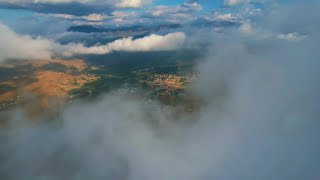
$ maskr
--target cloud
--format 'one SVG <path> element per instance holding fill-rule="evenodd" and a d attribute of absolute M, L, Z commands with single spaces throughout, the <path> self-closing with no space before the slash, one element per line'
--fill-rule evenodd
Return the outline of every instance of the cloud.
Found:
<path fill-rule="evenodd" d="M 242 3 L 238 5 L 235 5 L 223 6 L 214 10 L 210 13 L 205 14 L 201 16 L 200 17 L 200 18 L 205 19 L 209 21 L 225 21 L 234 22 L 240 24 L 245 23 L 251 21 L 253 22 L 260 19 L 260 18 L 264 17 L 264 15 L 269 13 L 270 8 L 265 8 L 268 7 L 264 4 L 256 2 L 253 2 L 249 1 L 252 3 Z"/>
<path fill-rule="evenodd" d="M 95 13 L 99 14 L 104 13 L 106 14 L 112 12 L 116 8 L 140 8 L 145 5 L 150 3 L 152 0 L 13 0 L 15 1 L 0 0 L 0 8 L 15 9 L 25 9 L 41 13 L 48 13 L 67 14 L 79 16 L 84 16 Z"/>
<path fill-rule="evenodd" d="M 120 2 L 119 2 L 114 6 L 121 8 L 139 8 L 144 6 L 145 5 L 150 3 L 150 0 L 120 0 Z"/>
<path fill-rule="evenodd" d="M 276 37 L 283 40 L 292 41 L 300 41 L 306 38 L 306 36 L 304 35 L 300 35 L 299 33 L 296 32 L 285 34 L 280 34 Z"/>
<path fill-rule="evenodd" d="M 250 0 L 224 0 L 224 4 L 229 6 L 233 6 L 241 4 L 250 2 Z"/>
<path fill-rule="evenodd" d="M 133 40 L 133 38 L 131 37 L 117 40 L 111 43 L 105 45 L 101 45 L 89 47 L 86 47 L 80 44 L 69 45 L 65 53 L 66 55 L 71 54 L 105 54 L 110 53 L 114 51 L 127 51 L 131 52 L 142 51 L 166 51 L 179 49 L 183 47 L 186 37 L 184 33 L 180 32 L 176 32 L 162 36 L 163 35 L 152 35 L 145 37 Z"/>
<path fill-rule="evenodd" d="M 128 12 L 129 11 L 116 11 L 112 12 L 112 15 L 109 22 L 108 21 L 109 25 L 111 23 L 117 26 L 127 25 L 130 24 L 134 24 L 141 23 L 142 20 L 143 22 L 143 18 L 142 18 L 140 13 L 132 11 Z"/>
<path fill-rule="evenodd" d="M 91 179 L 96 180 L 107 179 L 145 180 L 182 179 L 186 180 L 229 179 L 245 180 L 250 179 L 312 179 L 319 176 L 318 168 L 320 161 L 318 154 L 319 144 L 319 103 L 317 99 L 320 88 L 319 73 L 318 69 L 319 65 L 317 48 L 319 37 L 299 43 L 278 45 L 278 41 L 272 41 L 272 53 L 263 47 L 265 41 L 257 42 L 256 48 L 263 48 L 258 51 L 252 51 L 246 42 L 241 42 L 237 36 L 211 34 L 205 38 L 214 39 L 206 57 L 199 65 L 199 79 L 192 88 L 193 95 L 203 99 L 205 103 L 195 115 L 176 120 L 172 115 L 175 109 L 154 102 L 132 99 L 117 93 L 112 93 L 94 102 L 79 102 L 70 105 L 63 110 L 57 123 L 34 125 L 23 124 L 24 118 L 21 112 L 16 112 L 7 131 L 2 132 L 0 155 L 0 174 L 8 179 L 43 179 L 47 177 L 61 180 L 80 179 Z"/>
<path fill-rule="evenodd" d="M 72 25 L 101 25 L 111 27 L 127 25 L 139 23 L 144 19 L 140 17 L 141 14 L 134 11 L 114 11 L 108 15 L 95 13 L 83 16 L 78 16 L 67 14 L 44 14 L 42 13 L 38 15 L 44 17 L 45 17 L 62 21 L 68 21 L 69 23 L 69 27 Z"/>
<path fill-rule="evenodd" d="M 40 38 L 33 38 L 27 35 L 20 35 L 16 33 L 10 29 L 6 26 L 0 23 L 0 42 L 1 40 L 0 49 L 0 62 L 7 59 L 48 59 L 51 57 L 52 53 L 51 51 L 54 44 L 52 41 L 45 39 L 38 37 Z"/>
<path fill-rule="evenodd" d="M 103 14 L 102 14 L 92 13 L 94 14 L 90 14 L 85 16 L 78 16 L 67 14 L 49 14 L 48 15 L 48 16 L 64 19 L 69 20 L 81 20 L 85 22 L 96 22 L 105 20 L 105 19 L 109 17 Z M 46 14 L 43 15 L 47 15 L 48 14 Z"/>
<path fill-rule="evenodd" d="M 139 8 L 151 2 L 151 0 L 120 0 L 122 1 L 114 0 L 39 0 L 41 1 L 26 0 L 28 1 L 22 0 L 9 1 L 5 0 L 0 0 L 0 8 L 13 9 L 24 9 L 41 13 L 70 14 L 68 15 L 83 16 L 87 16 L 91 14 L 107 14 L 111 13 L 114 9 L 119 8 Z"/>
<path fill-rule="evenodd" d="M 158 20 L 160 20 L 173 23 L 182 23 L 190 21 L 196 19 L 197 15 L 197 13 L 201 11 L 203 8 L 201 5 L 196 2 L 186 2 L 182 4 L 175 6 L 165 6 L 163 5 L 157 6 L 153 8 L 148 9 L 145 16 L 149 16 L 151 19 L 151 21 Z"/>
<path fill-rule="evenodd" d="M 94 1 L 95 0 L 9 0 L 11 1 L 5 0 L 0 0 L 0 2 L 4 2 L 17 3 L 35 3 L 33 4 L 40 3 L 53 3 L 51 4 L 64 3 L 76 2 L 81 3 L 86 3 Z"/>
<path fill-rule="evenodd" d="M 59 2 L 61 1 L 55 2 L 48 2 L 26 1 L 19 1 L 21 0 L 10 2 L 4 0 L 0 0 L 0 8 L 13 9 L 24 9 L 41 13 L 50 13 L 65 14 L 69 14 L 79 16 L 83 16 L 88 15 L 94 13 L 105 13 L 113 11 L 113 7 L 111 2 L 109 1 L 101 2 L 95 1 L 91 1 L 87 3 L 86 1 L 81 1 Z"/>
<path fill-rule="evenodd" d="M 158 6 L 154 8 L 149 10 L 152 15 L 154 16 L 158 16 L 174 14 L 181 13 L 191 13 L 193 12 L 202 10 L 202 6 L 195 2 L 193 3 L 185 3 L 181 5 L 177 6 Z"/>
<path fill-rule="evenodd" d="M 319 118 L 319 114 L 315 110 L 320 104 L 313 100 L 320 86 L 316 85 L 320 82 L 314 77 L 319 75 L 312 66 L 318 66 L 317 58 L 320 54 L 312 50 L 317 40 L 310 42 L 306 42 L 296 45 L 289 44 L 278 44 L 278 40 L 273 42 L 263 41 L 255 42 L 254 46 L 249 46 L 241 41 L 215 37 L 214 47 L 206 62 L 200 66 L 200 74 L 199 81 L 195 89 L 201 97 L 211 104 L 202 111 L 202 120 L 207 121 L 197 130 L 202 131 L 204 135 L 193 139 L 213 138 L 197 146 L 205 146 L 207 150 L 203 152 L 213 152 L 207 157 L 215 157 L 207 167 L 213 167 L 208 175 L 201 174 L 207 179 L 213 179 L 217 176 L 221 179 L 261 179 L 265 178 L 274 179 L 287 179 L 309 177 L 318 177 L 319 173 L 315 169 L 320 161 L 314 159 L 317 155 L 316 151 L 309 149 L 320 147 L 320 143 L 316 143 L 316 138 L 319 134 L 314 126 L 318 126 L 319 122 L 314 120 Z M 219 166 L 212 162 L 218 162 Z M 267 46 L 272 46 L 269 50 Z M 318 39 L 320 37 L 312 37 Z"/>
<path fill-rule="evenodd" d="M 239 28 L 239 30 L 242 34 L 247 35 L 252 35 L 254 32 L 254 30 L 251 23 L 250 22 L 246 22 L 242 24 L 241 24 Z"/>
<path fill-rule="evenodd" d="M 273 4 L 277 3 L 277 0 L 224 0 L 224 5 L 229 6 L 236 6 L 246 4 L 269 4 L 267 3 Z"/>
<path fill-rule="evenodd" d="M 206 19 L 210 20 L 225 21 L 235 21 L 237 18 L 236 19 L 235 14 L 229 13 L 222 13 L 218 12 L 214 12 L 210 15 L 205 17 L 207 18 Z"/>
<path fill-rule="evenodd" d="M 59 56 L 59 57 L 76 55 L 79 54 L 106 54 L 110 53 L 114 51 L 127 51 L 132 52 L 143 51 L 141 52 L 150 51 L 167 51 L 179 49 L 183 47 L 186 37 L 184 33 L 180 32 L 172 33 L 165 35 L 158 35 L 152 34 L 152 35 L 137 39 L 133 39 L 132 37 L 116 40 L 113 42 L 103 45 L 99 45 L 88 47 L 86 47 L 82 44 L 68 44 L 64 45 L 57 43 L 52 40 L 39 37 L 38 38 L 34 38 L 28 35 L 21 35 L 16 33 L 6 26 L 0 23 L 0 38 L 1 42 L 0 49 L 0 62 L 9 59 L 49 59 L 54 56 Z"/>
<path fill-rule="evenodd" d="M 88 21 L 101 21 L 105 19 L 107 17 L 105 15 L 93 13 L 94 14 L 90 14 L 86 16 L 81 17 Z"/>

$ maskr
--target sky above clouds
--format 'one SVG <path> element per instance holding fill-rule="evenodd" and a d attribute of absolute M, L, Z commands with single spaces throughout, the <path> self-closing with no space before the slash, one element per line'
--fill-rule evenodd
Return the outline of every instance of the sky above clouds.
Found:
<path fill-rule="evenodd" d="M 207 24 L 216 24 L 219 26 L 230 26 L 234 27 L 244 36 L 271 37 L 284 40 L 298 41 L 306 37 L 305 32 L 296 30 L 291 31 L 285 30 L 276 33 L 263 29 L 259 23 L 261 19 L 281 3 L 287 3 L 295 0 L 278 1 L 276 0 L 0 0 L 0 25 L 3 30 L 0 35 L 3 40 L 11 41 L 7 37 L 6 33 L 10 33 L 14 37 L 20 42 L 25 42 L 25 38 L 36 44 L 48 41 L 47 46 L 55 51 L 62 39 L 71 39 L 64 43 L 74 43 L 74 39 L 78 43 L 71 48 L 66 48 L 77 54 L 79 49 L 83 50 L 86 54 L 93 51 L 101 54 L 116 50 L 128 50 L 128 48 L 114 48 L 111 41 L 106 42 L 100 41 L 102 36 L 98 36 L 91 45 L 96 45 L 92 48 L 87 49 L 86 45 L 87 41 L 78 41 L 81 37 L 94 38 L 91 34 L 86 35 L 67 31 L 68 27 L 82 25 L 91 25 L 96 27 L 115 28 L 140 26 L 149 27 L 156 27 L 161 25 L 178 24 L 185 28 L 167 30 L 162 32 L 150 31 L 146 34 L 140 34 L 139 38 L 147 36 L 154 40 L 168 38 L 166 35 L 172 33 L 185 33 L 183 39 L 188 39 L 192 30 L 189 26 L 196 29 Z M 124 36 L 110 35 L 112 40 L 122 39 L 120 42 L 134 45 L 142 41 L 135 41 L 134 34 L 127 33 Z M 157 49 L 151 45 L 150 47 L 137 48 L 138 50 Z M 45 55 L 50 58 L 53 53 L 51 53 Z M 181 41 L 179 41 L 177 46 L 181 47 Z M 220 27 L 214 30 L 221 31 Z M 9 42 L 6 44 L 12 44 L 15 42 Z M 159 36 L 151 36 L 154 34 Z"/>
<path fill-rule="evenodd" d="M 254 13 L 258 13 L 269 4 L 277 1 L 273 0 L 189 0 L 0 0 L 0 20 L 6 24 L 12 25 L 19 20 L 28 17 L 37 18 L 37 16 L 51 16 L 53 20 L 58 20 L 62 21 L 67 20 L 72 24 L 90 24 L 115 26 L 119 26 L 131 24 L 148 24 L 164 22 L 175 23 L 187 23 L 203 17 L 210 17 L 222 20 L 235 20 L 235 16 L 243 16 L 240 18 L 246 18 Z M 229 14 L 234 13 L 234 15 Z"/>
<path fill-rule="evenodd" d="M 102 0 L 36 0 L 0 0 L 0 21 L 11 26 L 12 26 L 20 20 L 28 18 L 36 19 L 40 16 L 47 18 L 50 16 L 52 20 L 67 21 L 71 24 L 89 24 L 118 26 L 138 23 L 149 24 L 157 22 L 183 23 L 191 21 L 204 14 L 209 13 L 223 5 L 223 0 Z"/>
<path fill-rule="evenodd" d="M 244 36 L 274 37 L 278 39 L 296 41 L 306 38 L 305 32 L 295 30 L 291 31 L 282 31 L 276 33 L 263 29 L 259 23 L 261 18 L 281 3 L 287 3 L 291 0 L 284 1 L 268 0 L 0 0 L 0 25 L 3 30 L 0 35 L 2 39 L 10 41 L 7 37 L 8 32 L 19 41 L 23 43 L 26 38 L 36 44 L 46 42 L 48 47 L 55 50 L 59 43 L 59 39 L 75 34 L 75 40 L 79 38 L 78 34 L 71 32 L 67 32 L 67 29 L 72 26 L 83 25 L 92 25 L 96 27 L 112 28 L 131 27 L 135 26 L 156 27 L 160 25 L 173 24 L 178 24 L 184 27 L 191 26 L 196 29 L 204 25 L 212 23 L 221 24 L 224 26 L 233 25 Z M 66 48 L 76 54 L 79 49 L 83 50 L 86 54 L 93 51 L 98 54 L 101 54 L 116 50 L 128 50 L 128 48 L 115 48 L 111 42 L 102 42 L 98 39 L 93 43 L 94 47 L 87 49 L 85 42 L 81 41 L 72 48 Z M 188 39 L 189 35 L 187 32 L 191 32 L 190 28 L 159 32 L 153 31 L 139 37 L 147 36 L 154 40 L 160 39 L 160 44 L 162 47 L 162 40 L 168 38 L 166 35 L 172 33 L 183 33 L 185 37 L 181 39 Z M 132 34 L 118 37 L 114 36 L 113 40 L 121 38 L 120 42 L 140 46 L 136 44 L 145 40 L 136 41 Z M 136 48 L 139 50 L 157 49 L 151 43 L 150 47 Z M 177 41 L 177 46 L 181 47 L 181 41 Z M 46 56 L 51 57 L 52 53 Z M 69 41 L 66 43 L 71 43 L 74 41 Z"/>

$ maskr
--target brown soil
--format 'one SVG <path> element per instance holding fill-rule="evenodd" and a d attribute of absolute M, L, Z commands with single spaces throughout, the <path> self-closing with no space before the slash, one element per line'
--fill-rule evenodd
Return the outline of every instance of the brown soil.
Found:
<path fill-rule="evenodd" d="M 44 60 L 42 61 L 29 61 L 0 65 L 3 68 L 14 68 L 23 65 L 27 65 L 31 64 L 33 68 L 30 69 L 26 75 L 22 76 L 18 74 L 10 77 L 2 82 L 0 80 L 0 88 L 3 88 L 2 93 L 0 90 L 0 103 L 9 105 L 13 103 L 18 104 L 26 104 L 28 108 L 28 112 L 32 114 L 37 114 L 37 111 L 42 111 L 58 105 L 62 105 L 71 91 L 81 87 L 86 83 L 94 81 L 98 79 L 98 77 L 82 72 L 88 67 L 83 60 Z M 40 69 L 45 65 L 51 63 L 58 63 L 64 65 L 68 68 L 78 71 L 78 73 L 68 73 L 72 71 L 67 70 L 66 72 L 59 72 Z"/>
<path fill-rule="evenodd" d="M 27 85 L 25 88 L 28 92 L 32 92 L 38 95 L 42 96 L 44 95 L 49 96 L 53 96 L 57 97 L 64 98 L 68 95 L 69 92 L 73 90 L 81 87 L 85 83 L 93 81 L 97 79 L 97 77 L 90 75 L 81 74 L 76 76 L 65 73 L 49 71 L 38 71 L 34 73 L 34 74 L 37 81 Z"/>
<path fill-rule="evenodd" d="M 154 81 L 154 84 L 163 86 L 169 89 L 177 90 L 182 89 L 184 88 L 184 84 L 182 78 L 182 77 L 174 75 L 158 75 Z"/>
<path fill-rule="evenodd" d="M 8 91 L 4 93 L 3 92 L 0 96 L 0 102 L 8 101 L 18 96 L 18 94 L 16 90 L 11 90 L 13 91 Z"/>

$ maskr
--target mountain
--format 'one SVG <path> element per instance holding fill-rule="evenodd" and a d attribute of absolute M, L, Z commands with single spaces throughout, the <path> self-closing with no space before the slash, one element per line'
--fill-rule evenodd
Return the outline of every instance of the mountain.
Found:
<path fill-rule="evenodd" d="M 202 27 L 215 28 L 227 28 L 236 27 L 240 26 L 240 23 L 231 21 L 224 21 L 220 20 L 220 21 L 215 20 L 211 21 L 203 19 L 199 19 L 195 21 L 190 25 L 194 27 L 199 27 L 204 28 Z"/>
<path fill-rule="evenodd" d="M 154 26 L 150 27 L 138 25 L 125 27 L 111 28 L 106 28 L 101 26 L 89 25 L 82 25 L 72 26 L 67 29 L 68 32 L 72 32 L 93 33 L 106 33 L 115 36 L 125 37 L 129 36 L 144 35 L 157 32 L 161 30 L 172 30 L 184 27 L 180 24 L 164 24 L 162 25 Z M 241 24 L 237 22 L 227 21 L 210 21 L 203 19 L 199 19 L 189 24 L 193 27 L 202 28 L 228 28 L 237 27 Z"/>
<path fill-rule="evenodd" d="M 105 32 L 106 30 L 105 28 L 97 26 L 89 25 L 81 25 L 77 26 L 72 26 L 67 29 L 68 32 L 79 32 L 88 33 L 95 32 L 93 33 L 101 32 Z"/>
<path fill-rule="evenodd" d="M 107 28 L 100 26 L 88 25 L 84 25 L 72 26 L 67 29 L 68 32 L 73 32 L 92 33 L 126 33 L 128 34 L 133 32 L 137 33 L 138 32 L 155 32 L 160 30 L 169 29 L 176 29 L 182 27 L 180 24 L 164 24 L 166 25 L 161 25 L 157 26 L 149 27 L 140 26 L 140 25 L 126 27 L 112 28 Z"/>

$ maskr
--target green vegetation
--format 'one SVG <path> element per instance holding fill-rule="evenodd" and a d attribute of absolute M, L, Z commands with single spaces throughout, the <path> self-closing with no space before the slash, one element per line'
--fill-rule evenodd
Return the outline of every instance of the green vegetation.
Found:
<path fill-rule="evenodd" d="M 55 71 L 56 72 L 66 72 L 69 68 L 66 66 L 62 64 L 58 63 L 54 63 L 50 62 L 51 63 L 46 64 L 43 66 L 42 67 L 43 70 Z"/>
<path fill-rule="evenodd" d="M 176 105 L 185 102 L 186 97 L 183 89 L 173 89 L 160 85 L 153 85 L 153 81 L 155 81 L 160 74 L 166 76 L 172 75 L 179 76 L 184 81 L 183 84 L 187 84 L 190 74 L 194 74 L 194 68 L 196 61 L 201 55 L 196 53 L 196 52 L 184 50 L 185 51 L 173 52 L 133 53 L 112 53 L 107 55 L 86 57 L 88 63 L 92 66 L 99 67 L 92 69 L 88 68 L 87 73 L 89 74 L 93 74 L 100 77 L 98 80 L 84 85 L 82 88 L 72 91 L 71 95 L 71 99 L 80 98 L 86 98 L 88 99 L 95 98 L 104 93 L 123 89 L 127 89 L 127 92 L 150 99 L 156 99 L 168 105 Z M 133 89 L 138 89 L 141 90 L 137 92 Z"/>

